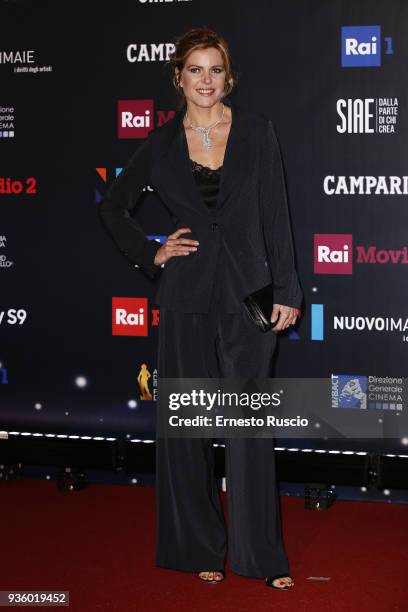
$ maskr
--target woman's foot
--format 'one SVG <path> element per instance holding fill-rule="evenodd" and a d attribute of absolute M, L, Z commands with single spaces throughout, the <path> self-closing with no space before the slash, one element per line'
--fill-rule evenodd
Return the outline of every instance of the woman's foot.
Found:
<path fill-rule="evenodd" d="M 293 579 L 289 576 L 274 576 L 266 578 L 266 586 L 281 590 L 289 589 L 294 587 L 294 583 Z"/>
<path fill-rule="evenodd" d="M 213 584 L 216 583 L 221 582 L 224 580 L 225 576 L 224 572 L 220 570 L 215 570 L 217 571 L 204 571 L 199 573 L 198 575 L 203 581 L 208 582 Z"/>

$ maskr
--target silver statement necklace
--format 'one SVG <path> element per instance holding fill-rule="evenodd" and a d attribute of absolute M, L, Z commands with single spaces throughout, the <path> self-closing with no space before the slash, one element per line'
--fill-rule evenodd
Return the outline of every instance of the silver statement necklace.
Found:
<path fill-rule="evenodd" d="M 212 125 L 207 127 L 203 127 L 195 126 L 189 121 L 189 126 L 194 130 L 203 134 L 203 146 L 207 151 L 212 145 L 209 136 L 211 130 L 219 124 L 222 120 L 224 116 L 225 105 L 222 102 L 222 111 L 221 118 Z M 186 119 L 188 122 L 188 114 L 186 111 Z"/>

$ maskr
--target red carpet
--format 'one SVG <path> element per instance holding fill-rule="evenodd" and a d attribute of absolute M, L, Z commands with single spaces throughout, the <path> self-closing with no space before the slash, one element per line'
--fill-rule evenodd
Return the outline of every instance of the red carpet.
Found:
<path fill-rule="evenodd" d="M 183 611 L 215 610 L 245 612 L 265 610 L 306 612 L 335 611 L 406 612 L 408 607 L 408 506 L 337 501 L 329 511 L 305 511 L 302 498 L 282 497 L 282 518 L 285 543 L 296 585 L 294 589 L 281 592 L 266 587 L 261 580 L 240 577 L 228 571 L 226 581 L 219 585 L 207 585 L 191 574 L 156 568 L 154 562 L 155 490 L 150 488 L 93 485 L 80 493 L 61 493 L 52 481 L 0 482 L 2 553 L 0 590 L 70 590 L 70 610 L 91 612 L 99 610 L 130 611 L 170 610 Z M 329 581 L 307 580 L 311 576 L 331 577 Z"/>

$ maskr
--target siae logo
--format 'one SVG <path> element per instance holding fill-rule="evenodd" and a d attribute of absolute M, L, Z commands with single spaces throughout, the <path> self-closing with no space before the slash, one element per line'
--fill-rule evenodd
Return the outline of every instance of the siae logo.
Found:
<path fill-rule="evenodd" d="M 381 66 L 381 25 L 375 25 L 373 26 L 344 26 L 341 30 L 341 63 L 342 67 L 376 67 Z M 385 45 L 385 55 L 391 55 L 394 53 L 392 45 L 392 37 L 384 37 Z"/>
<path fill-rule="evenodd" d="M 338 133 L 360 134 L 361 133 L 395 133 L 399 114 L 399 103 L 398 98 L 377 98 L 353 99 L 349 98 L 347 99 L 338 99 L 336 103 L 336 108 L 340 121 L 336 127 Z"/>

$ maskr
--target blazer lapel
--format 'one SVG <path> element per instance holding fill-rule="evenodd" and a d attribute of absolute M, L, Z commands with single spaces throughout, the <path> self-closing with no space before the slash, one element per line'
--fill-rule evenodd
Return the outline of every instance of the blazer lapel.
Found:
<path fill-rule="evenodd" d="M 211 215 L 224 209 L 232 200 L 231 196 L 237 193 L 250 167 L 250 153 L 247 138 L 249 132 L 245 114 L 231 101 L 232 121 L 228 137 L 221 176 L 220 185 L 216 209 L 210 209 L 206 206 L 196 185 L 192 171 L 186 135 L 182 121 L 185 113 L 185 107 L 175 112 L 172 131 L 164 152 L 164 156 L 170 165 L 172 173 L 178 184 L 183 186 L 183 195 L 185 195 L 185 204 L 206 215 Z"/>

